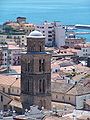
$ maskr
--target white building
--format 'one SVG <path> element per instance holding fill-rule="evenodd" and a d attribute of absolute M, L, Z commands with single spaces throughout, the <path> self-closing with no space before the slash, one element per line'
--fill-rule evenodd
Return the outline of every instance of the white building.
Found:
<path fill-rule="evenodd" d="M 90 46 L 83 46 L 82 45 L 81 50 L 78 51 L 77 54 L 79 57 L 86 57 L 90 56 Z"/>
<path fill-rule="evenodd" d="M 52 92 L 52 100 L 56 102 L 60 102 L 72 104 L 72 105 L 76 106 L 76 109 L 84 109 L 85 100 L 86 101 L 90 99 L 90 86 L 86 85 L 86 86 L 83 85 L 78 83 L 74 85 L 69 83 L 70 84 L 65 83 L 61 83 L 57 82 L 58 83 L 52 83 L 52 90 L 51 88 Z"/>
<path fill-rule="evenodd" d="M 0 48 L 2 52 L 2 65 L 7 65 L 8 52 L 8 46 L 6 45 L 0 44 Z"/>
<path fill-rule="evenodd" d="M 45 45 L 48 46 L 52 46 L 52 44 L 54 40 L 54 23 L 48 23 L 46 20 L 44 23 L 40 25 L 36 25 L 35 29 L 43 33 L 44 36 L 46 36 L 45 41 Z"/>
<path fill-rule="evenodd" d="M 0 34 L 0 43 L 4 42 L 8 43 L 9 42 L 15 42 L 19 45 L 23 46 L 27 44 L 26 35 L 24 34 L 19 34 L 21 33 L 15 34 L 7 35 L 3 33 L 4 34 Z"/>
<path fill-rule="evenodd" d="M 12 45 L 8 45 L 9 57 L 9 61 L 11 65 L 20 65 L 21 55 L 22 49 L 18 46 Z"/>
<path fill-rule="evenodd" d="M 14 44 L 8 44 L 10 45 L 5 44 L 7 45 L 0 45 L 0 47 L 2 51 L 2 65 L 9 65 L 7 64 L 12 65 L 20 65 L 20 61 L 22 49 L 18 46 Z"/>
<path fill-rule="evenodd" d="M 56 23 L 55 30 L 55 42 L 58 48 L 60 48 L 60 47 L 65 45 L 65 30 L 62 25 Z"/>
<path fill-rule="evenodd" d="M 52 46 L 55 42 L 58 48 L 59 47 L 65 45 L 65 29 L 63 29 L 63 27 L 60 22 L 52 22 L 50 23 L 46 21 L 44 23 L 40 25 L 36 25 L 35 29 L 43 33 L 44 36 L 46 36 L 45 41 L 45 45 L 48 46 Z"/>

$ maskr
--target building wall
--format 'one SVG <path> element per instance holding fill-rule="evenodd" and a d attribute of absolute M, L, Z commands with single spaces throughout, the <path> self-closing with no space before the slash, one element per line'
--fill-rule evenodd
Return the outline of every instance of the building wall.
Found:
<path fill-rule="evenodd" d="M 55 38 L 54 37 L 54 23 L 51 23 L 45 22 L 41 25 L 37 25 L 36 24 L 35 29 L 41 32 L 41 34 L 42 32 L 45 37 L 45 45 L 48 46 L 52 46 L 52 44 Z"/>
<path fill-rule="evenodd" d="M 86 57 L 90 56 L 90 47 L 81 47 L 81 50 L 78 51 L 77 54 L 79 57 Z"/>
<path fill-rule="evenodd" d="M 84 100 L 86 100 L 90 99 L 90 94 L 84 94 L 86 95 L 76 96 L 76 109 L 83 109 L 84 107 Z"/>
<path fill-rule="evenodd" d="M 31 34 L 29 33 L 35 30 L 35 25 L 31 24 L 32 25 L 28 24 L 23 25 L 21 28 L 24 29 L 24 30 L 27 35 Z"/>
<path fill-rule="evenodd" d="M 10 48 L 9 49 L 8 45 L 3 46 L 5 45 L 0 45 L 0 49 L 2 50 L 2 65 L 6 65 L 7 67 L 8 64 L 13 65 L 20 65 L 21 63 L 21 52 L 22 52 L 21 48 L 18 47 L 18 49 L 15 45 L 16 49 Z"/>
<path fill-rule="evenodd" d="M 65 30 L 62 26 L 58 25 L 60 26 L 55 26 L 55 42 L 58 48 L 60 48 L 60 47 L 65 45 Z"/>
<path fill-rule="evenodd" d="M 9 49 L 10 64 L 13 65 L 20 65 L 21 63 L 21 49 L 14 49 L 16 50 L 12 49 Z"/>
<path fill-rule="evenodd" d="M 11 100 L 7 95 L 0 92 L 0 110 L 4 110 L 4 107 L 8 106 L 8 104 Z"/>
<path fill-rule="evenodd" d="M 45 38 L 41 33 L 34 31 L 32 36 L 28 36 L 27 39 L 27 53 L 22 54 L 21 59 L 21 99 L 23 106 L 24 109 L 29 108 L 30 105 L 38 105 L 40 109 L 43 105 L 45 108 L 46 109 L 50 109 L 51 107 L 51 55 L 45 52 Z"/>
<path fill-rule="evenodd" d="M 36 25 L 35 29 L 43 33 L 43 34 L 46 38 L 45 39 L 45 45 L 47 46 L 51 46 L 56 43 L 57 47 L 59 47 L 65 45 L 65 30 L 61 24 L 60 22 L 55 22 L 47 23 L 49 22 L 45 22 L 41 25 Z"/>
<path fill-rule="evenodd" d="M 77 44 L 85 43 L 85 38 L 66 38 L 65 41 L 65 45 L 69 47 L 73 47 L 72 48 Z"/>
<path fill-rule="evenodd" d="M 24 104 L 24 106 L 28 107 L 28 105 L 26 105 L 26 103 L 29 104 L 30 105 L 35 104 L 40 105 L 40 103 L 38 102 L 43 101 L 41 102 L 45 101 L 46 107 L 45 106 L 43 102 L 42 104 L 43 106 L 48 109 L 49 107 L 49 110 L 51 106 L 50 105 L 52 104 L 48 104 L 48 102 L 52 101 L 50 100 L 51 98 L 51 85 L 50 80 L 51 82 L 51 76 L 50 71 L 51 73 L 50 61 L 51 63 L 50 56 L 52 55 L 42 54 L 36 54 L 32 55 L 28 54 L 29 55 L 24 55 L 20 58 L 22 58 L 21 61 L 22 66 L 21 69 L 21 74 L 22 72 L 21 79 L 21 88 L 22 94 L 21 98 Z M 39 61 L 40 59 L 45 60 L 45 71 L 39 71 Z M 40 93 L 40 88 L 39 89 L 40 81 L 39 83 L 40 79 L 42 83 L 43 79 L 45 81 L 44 84 L 45 91 Z M 29 72 L 28 71 L 28 62 L 31 64 L 29 64 L 31 68 Z M 25 103 L 24 101 L 28 101 L 29 98 L 31 102 L 27 103 L 28 102 Z M 27 95 L 28 93 L 28 97 L 26 97 Z M 43 88 L 43 87 L 41 88 L 42 90 Z M 31 99 L 32 96 L 32 101 Z M 35 96 L 37 97 L 34 97 Z M 49 101 L 48 100 L 49 98 Z"/>
<path fill-rule="evenodd" d="M 57 92 L 52 92 L 52 100 L 54 101 L 66 103 L 71 103 L 69 104 L 75 105 L 76 104 L 75 97 L 74 95 L 70 95 Z"/>
<path fill-rule="evenodd" d="M 7 61 L 8 53 L 7 49 L 9 48 L 3 49 L 2 47 L 2 56 L 3 54 L 2 59 L 3 59 L 2 63 L 3 65 L 7 65 Z"/>
<path fill-rule="evenodd" d="M 1 85 L 0 83 L 0 90 L 7 94 L 16 95 L 20 95 L 21 91 L 20 88 L 8 85 Z"/>
<path fill-rule="evenodd" d="M 10 42 L 15 42 L 20 45 L 23 46 L 23 45 L 27 45 L 26 35 L 19 35 L 21 34 L 15 35 L 8 35 L 0 34 L 0 42 L 4 42 L 3 41 L 7 43 Z"/>

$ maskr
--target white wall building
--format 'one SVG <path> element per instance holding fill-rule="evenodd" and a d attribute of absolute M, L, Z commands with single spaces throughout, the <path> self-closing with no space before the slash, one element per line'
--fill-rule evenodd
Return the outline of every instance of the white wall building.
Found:
<path fill-rule="evenodd" d="M 45 41 L 45 45 L 48 46 L 52 46 L 52 42 L 54 41 L 54 23 L 48 23 L 46 20 L 44 23 L 40 25 L 37 25 L 36 24 L 35 29 L 43 33 L 44 36 L 46 36 Z"/>
<path fill-rule="evenodd" d="M 21 49 L 19 46 L 12 45 L 8 45 L 9 56 L 9 60 L 11 65 L 20 65 L 21 55 L 22 50 Z"/>
<path fill-rule="evenodd" d="M 76 109 L 83 109 L 84 107 L 84 103 L 85 101 L 90 99 L 90 93 L 86 94 L 76 96 Z"/>
<path fill-rule="evenodd" d="M 56 23 L 55 30 L 55 42 L 58 48 L 60 48 L 60 47 L 65 45 L 65 30 L 62 25 Z"/>
<path fill-rule="evenodd" d="M 44 23 L 40 25 L 36 25 L 35 29 L 43 33 L 44 36 L 46 36 L 45 41 L 45 45 L 48 46 L 52 46 L 54 42 L 55 44 L 56 42 L 57 47 L 59 47 L 65 45 L 65 30 L 62 26 L 60 22 L 54 22 L 48 23 L 46 20 Z"/>
<path fill-rule="evenodd" d="M 86 57 L 90 56 L 90 46 L 84 47 L 84 46 L 80 48 L 82 49 L 78 51 L 77 54 L 79 57 Z"/>
<path fill-rule="evenodd" d="M 0 44 L 0 48 L 2 52 L 2 63 L 3 65 L 7 65 L 8 52 L 8 47 L 9 46 Z"/>
<path fill-rule="evenodd" d="M 16 34 L 8 35 L 4 34 L 0 34 L 0 43 L 4 42 L 8 43 L 9 42 L 15 42 L 20 45 L 22 46 L 27 44 L 26 35 L 24 34 L 18 34 L 20 33 Z"/>
<path fill-rule="evenodd" d="M 18 46 L 11 44 L 7 45 L 0 45 L 0 47 L 2 51 L 2 65 L 7 65 L 5 66 L 10 65 L 20 65 L 20 62 L 22 49 Z"/>

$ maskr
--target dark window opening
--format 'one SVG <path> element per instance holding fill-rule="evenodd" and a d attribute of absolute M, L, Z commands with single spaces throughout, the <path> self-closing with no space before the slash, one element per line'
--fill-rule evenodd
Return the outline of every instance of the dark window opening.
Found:
<path fill-rule="evenodd" d="M 39 80 L 39 91 L 41 94 L 42 90 L 42 82 L 43 81 Z"/>
<path fill-rule="evenodd" d="M 43 59 L 42 62 L 42 71 L 45 71 L 45 59 Z"/>
<path fill-rule="evenodd" d="M 3 96 L 1 94 L 1 102 L 3 102 Z"/>
<path fill-rule="evenodd" d="M 41 92 L 45 93 L 45 80 L 43 80 L 43 86 L 42 84 L 43 88 L 43 91 Z"/>
<path fill-rule="evenodd" d="M 41 60 L 39 60 L 39 72 L 41 72 Z"/>
<path fill-rule="evenodd" d="M 42 50 L 40 45 L 40 47 L 40 53 Z"/>

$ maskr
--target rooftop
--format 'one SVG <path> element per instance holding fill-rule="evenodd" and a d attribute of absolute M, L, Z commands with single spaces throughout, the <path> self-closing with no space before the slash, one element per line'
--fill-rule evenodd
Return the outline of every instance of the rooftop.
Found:
<path fill-rule="evenodd" d="M 21 88 L 20 87 L 20 78 L 19 78 L 15 75 L 5 75 L 1 74 L 3 75 L 0 74 L 0 84 L 3 85 L 7 86 L 5 85 L 10 86 Z"/>
<path fill-rule="evenodd" d="M 78 83 L 79 84 L 77 84 L 71 89 L 67 92 L 67 94 L 76 95 L 77 95 L 90 94 L 90 87 L 88 87 Z"/>

